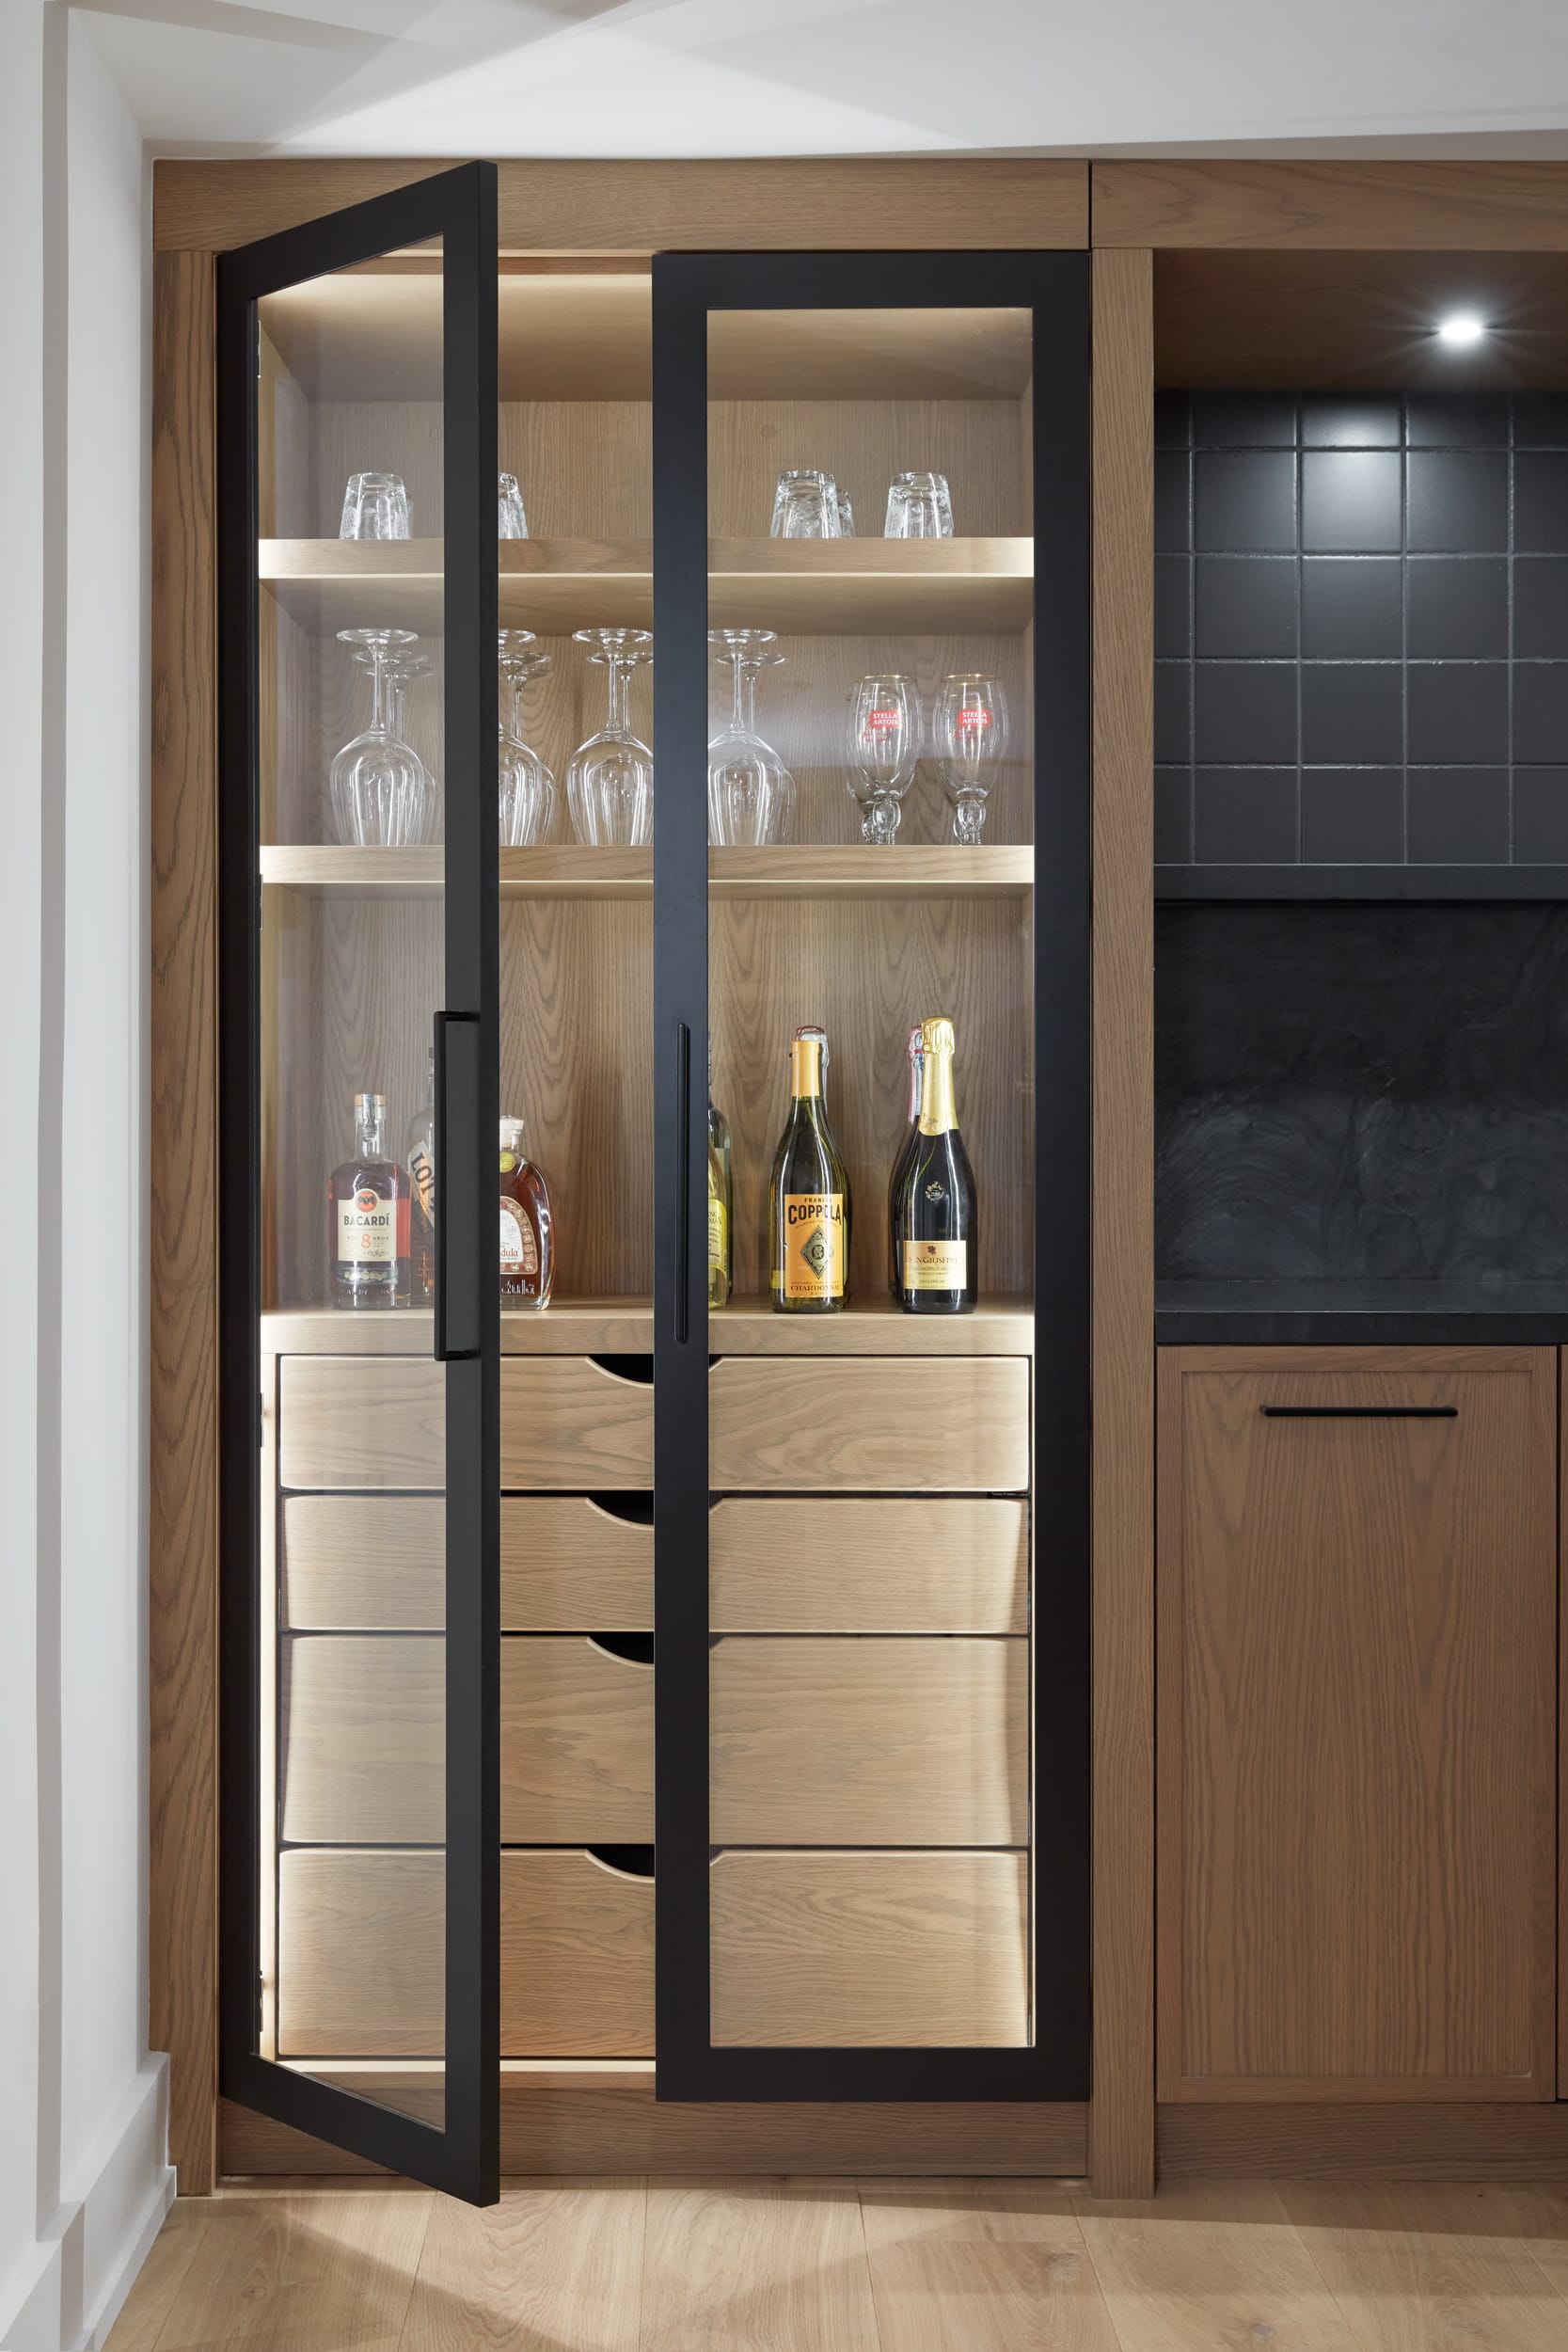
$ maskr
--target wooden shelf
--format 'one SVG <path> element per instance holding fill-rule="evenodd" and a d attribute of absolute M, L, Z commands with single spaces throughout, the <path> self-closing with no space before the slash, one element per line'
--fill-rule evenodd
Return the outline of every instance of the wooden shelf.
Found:
<path fill-rule="evenodd" d="M 972 1315 L 946 1317 L 906 1316 L 884 1295 L 856 1300 L 839 1315 L 814 1318 L 776 1314 L 765 1298 L 743 1298 L 709 1314 L 708 1350 L 713 1356 L 1018 1357 L 1033 1353 L 1034 1316 L 1027 1299 L 984 1298 Z M 652 1354 L 653 1303 L 646 1296 L 559 1299 L 544 1314 L 502 1311 L 500 1343 L 502 1353 L 554 1355 Z M 325 1306 L 273 1311 L 262 1315 L 262 1349 L 273 1354 L 423 1356 L 432 1350 L 433 1316 L 425 1308 L 359 1314 Z"/>
<path fill-rule="evenodd" d="M 934 898 L 1027 898 L 1033 886 L 1035 854 L 1029 845 L 913 845 L 883 850 L 863 845 L 801 844 L 785 848 L 712 850 L 709 856 L 710 896 L 721 900 Z M 262 883 L 314 897 L 438 897 L 443 889 L 444 852 L 440 848 L 365 849 L 329 845 L 266 845 L 260 851 Z M 537 898 L 651 899 L 654 851 L 563 847 L 499 850 L 499 896 L 504 899 Z"/>
<path fill-rule="evenodd" d="M 768 626 L 786 635 L 1018 633 L 1033 613 L 1033 541 L 1025 536 L 920 541 L 723 539 L 710 541 L 709 617 L 712 627 Z M 407 627 L 430 635 L 442 632 L 442 541 L 365 541 L 267 539 L 259 544 L 259 577 L 294 625 L 317 636 L 353 626 Z M 653 615 L 652 549 L 649 542 L 541 539 L 501 543 L 499 612 L 502 625 L 528 627 L 546 636 L 564 635 L 580 627 L 651 627 Z"/>

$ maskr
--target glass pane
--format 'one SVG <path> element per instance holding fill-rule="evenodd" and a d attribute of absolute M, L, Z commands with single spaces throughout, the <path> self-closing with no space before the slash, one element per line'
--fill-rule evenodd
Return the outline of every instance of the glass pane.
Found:
<path fill-rule="evenodd" d="M 708 327 L 710 1254 L 710 2037 L 719 2049 L 1031 2046 L 1031 1384 L 1034 1204 L 1031 319 L 1027 309 L 864 309 L 713 312 Z"/>
<path fill-rule="evenodd" d="M 262 1240 L 261 1399 L 262 1722 L 277 1730 L 262 1761 L 261 2054 L 440 2125 L 445 2112 L 446 1372 L 433 1358 L 433 1022 L 444 999 L 443 793 L 443 275 L 436 242 L 267 295 L 259 305 Z"/>

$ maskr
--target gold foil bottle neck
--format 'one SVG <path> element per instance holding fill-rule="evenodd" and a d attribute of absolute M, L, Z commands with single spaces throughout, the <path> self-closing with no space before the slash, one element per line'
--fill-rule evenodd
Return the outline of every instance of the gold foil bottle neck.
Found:
<path fill-rule="evenodd" d="M 922 1021 L 923 1092 L 919 1122 L 921 1134 L 936 1136 L 958 1127 L 952 1070 L 956 1044 L 954 1023 L 948 1016 L 934 1016 Z"/>
<path fill-rule="evenodd" d="M 816 1029 L 796 1035 L 791 1046 L 791 1091 L 795 1099 L 819 1098 L 822 1091 L 822 1071 L 826 1048 L 823 1033 Z"/>

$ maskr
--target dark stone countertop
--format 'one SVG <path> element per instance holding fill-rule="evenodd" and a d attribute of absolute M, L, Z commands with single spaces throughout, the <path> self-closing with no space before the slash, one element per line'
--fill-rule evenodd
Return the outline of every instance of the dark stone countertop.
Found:
<path fill-rule="evenodd" d="M 1568 1345 L 1568 1281 L 1525 1282 L 1499 1278 L 1440 1280 L 1326 1279 L 1250 1280 L 1192 1279 L 1155 1282 L 1155 1337 L 1157 1345 L 1241 1344 L 1467 1344 Z"/>

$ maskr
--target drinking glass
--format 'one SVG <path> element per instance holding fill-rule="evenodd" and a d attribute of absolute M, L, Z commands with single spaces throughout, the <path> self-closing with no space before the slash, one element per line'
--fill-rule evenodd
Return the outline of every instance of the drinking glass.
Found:
<path fill-rule="evenodd" d="M 525 629 L 502 629 L 499 634 L 499 662 L 503 687 L 499 704 L 499 836 L 501 847 L 533 846 L 547 840 L 553 828 L 558 795 L 551 771 L 522 737 L 521 700 L 524 685 L 532 678 L 549 673 L 552 658 L 539 650 L 534 633 Z"/>
<path fill-rule="evenodd" d="M 954 525 L 948 484 L 944 475 L 927 470 L 896 474 L 889 488 L 884 534 L 888 538 L 923 538 L 952 537 Z"/>
<path fill-rule="evenodd" d="M 856 535 L 851 500 L 843 491 L 836 491 L 835 496 L 840 537 L 852 537 Z"/>
<path fill-rule="evenodd" d="M 389 660 L 418 640 L 406 629 L 359 629 L 339 630 L 340 641 L 361 650 L 372 679 L 372 709 L 370 727 L 342 747 L 332 761 L 329 779 L 331 806 L 340 841 L 357 846 L 399 847 L 420 844 L 430 837 L 432 782 L 419 755 L 395 731 L 391 719 L 391 691 L 388 675 Z"/>
<path fill-rule="evenodd" d="M 946 796 L 953 807 L 952 838 L 958 843 L 978 845 L 995 772 L 1006 751 L 1008 716 L 1006 691 L 997 676 L 980 673 L 958 673 L 945 676 L 936 703 L 935 730 Z"/>
<path fill-rule="evenodd" d="M 606 725 L 578 747 L 568 768 L 567 797 L 574 834 L 579 842 L 598 846 L 632 847 L 648 845 L 652 838 L 654 766 L 652 751 L 632 732 L 629 722 L 629 677 L 633 668 L 653 659 L 651 631 L 632 628 L 588 628 L 574 632 L 575 641 L 594 648 L 587 659 L 609 672 L 609 708 Z"/>
<path fill-rule="evenodd" d="M 836 485 L 832 475 L 816 469 L 792 469 L 779 474 L 769 535 L 784 538 L 833 538 L 841 535 Z"/>
<path fill-rule="evenodd" d="M 404 719 L 407 688 L 431 673 L 430 657 L 413 652 L 414 640 L 407 647 L 393 650 L 388 659 L 386 668 L 388 721 L 393 736 L 412 749 Z M 426 826 L 420 838 L 426 843 L 439 842 L 443 837 L 443 799 L 440 783 L 418 752 L 426 785 Z"/>
<path fill-rule="evenodd" d="M 516 477 L 513 473 L 501 472 L 499 477 L 498 535 L 499 539 L 526 539 L 530 534 L 524 505 Z"/>
<path fill-rule="evenodd" d="M 339 532 L 341 540 L 407 540 L 411 534 L 408 499 L 403 478 L 391 472 L 366 472 L 351 474 L 347 485 Z"/>
<path fill-rule="evenodd" d="M 708 798 L 710 842 L 721 846 L 756 846 L 787 842 L 793 837 L 796 794 L 794 779 L 778 754 L 757 734 L 754 717 L 755 684 L 761 669 L 781 665 L 784 657 L 769 652 L 777 633 L 765 628 L 709 629 L 709 643 L 722 649 L 714 657 L 719 667 L 729 665 L 734 677 L 731 721 L 709 740 Z"/>
<path fill-rule="evenodd" d="M 848 787 L 862 812 L 862 835 L 864 842 L 885 847 L 894 845 L 901 818 L 901 802 L 913 778 L 922 748 L 923 723 L 918 693 L 912 680 L 902 673 L 870 675 L 861 679 L 851 695 L 853 755 L 859 771 L 848 779 Z"/>

